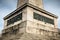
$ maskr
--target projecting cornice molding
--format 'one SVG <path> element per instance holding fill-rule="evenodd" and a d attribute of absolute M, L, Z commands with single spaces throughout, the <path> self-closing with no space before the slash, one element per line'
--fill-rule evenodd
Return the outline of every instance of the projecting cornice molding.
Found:
<path fill-rule="evenodd" d="M 17 12 L 22 10 L 23 8 L 30 7 L 43 13 L 53 17 L 56 18 L 57 18 L 59 17 L 45 10 L 33 5 L 28 3 L 25 3 L 25 4 L 15 10 L 6 16 L 5 15 L 4 20 L 8 19 L 8 18 L 17 13 Z"/>

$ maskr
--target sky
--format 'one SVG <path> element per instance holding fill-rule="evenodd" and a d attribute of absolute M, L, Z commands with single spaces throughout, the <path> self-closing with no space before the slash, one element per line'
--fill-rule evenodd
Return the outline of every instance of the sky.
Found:
<path fill-rule="evenodd" d="M 17 8 L 17 0 L 0 0 L 0 33 L 1 31 L 4 27 L 4 22 L 3 18 L 7 15 L 13 11 Z M 60 18 L 60 0 L 43 0 L 43 5 L 45 10 L 54 14 L 58 16 L 58 28 L 60 28 L 60 20 L 59 22 Z"/>

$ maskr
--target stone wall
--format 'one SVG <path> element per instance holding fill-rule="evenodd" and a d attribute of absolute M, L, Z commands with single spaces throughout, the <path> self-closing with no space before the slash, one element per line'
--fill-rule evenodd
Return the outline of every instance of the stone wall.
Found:
<path fill-rule="evenodd" d="M 33 28 L 30 28 L 31 30 L 30 31 L 29 30 L 27 31 L 28 28 L 28 21 L 25 21 L 17 25 L 14 26 L 7 29 L 3 30 L 2 38 L 3 40 L 60 40 L 60 34 L 57 32 L 56 31 L 45 30 L 46 29 L 36 28 L 35 26 L 34 27 L 31 24 L 30 27 L 33 27 Z M 31 22 L 29 22 L 30 24 Z M 34 29 L 36 29 L 35 31 Z M 39 27 L 37 26 L 37 27 Z M 35 24 L 36 25 L 36 24 Z M 35 27 L 35 28 L 34 27 Z M 4 32 L 5 31 L 5 32 Z M 35 33 L 36 32 L 36 33 Z"/>
<path fill-rule="evenodd" d="M 20 38 L 25 32 L 26 22 L 27 21 L 23 22 L 17 25 L 11 27 L 3 30 L 2 35 L 3 40 L 11 40 Z"/>

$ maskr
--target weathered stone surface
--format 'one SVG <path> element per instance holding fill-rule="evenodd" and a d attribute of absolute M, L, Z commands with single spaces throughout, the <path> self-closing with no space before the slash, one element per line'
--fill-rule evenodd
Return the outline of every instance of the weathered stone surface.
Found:
<path fill-rule="evenodd" d="M 16 27 L 19 27 L 19 28 L 17 28 L 17 30 L 16 29 L 14 29 L 11 31 L 2 35 L 2 38 L 3 40 L 59 40 L 60 39 L 60 34 L 58 34 L 58 32 L 54 32 L 54 31 L 48 31 L 48 30 L 44 30 L 44 29 L 38 29 L 37 33 L 33 33 L 33 29 L 32 32 L 27 32 L 26 29 L 25 29 L 27 26 L 24 28 L 24 23 L 26 23 L 26 22 L 23 22 L 23 23 L 17 25 Z M 13 32 L 14 30 L 15 32 Z M 18 25 L 20 25 L 18 26 Z M 21 27 L 21 26 L 23 26 Z M 38 32 L 40 32 L 38 33 Z M 23 24 L 23 25 L 22 24 Z M 28 24 L 27 24 L 28 25 Z"/>
<path fill-rule="evenodd" d="M 4 30 L 2 31 L 2 37 L 0 38 L 1 40 L 60 40 L 60 31 L 58 31 L 58 27 L 57 27 L 57 16 L 53 14 L 50 14 L 50 13 L 40 8 L 43 8 L 43 5 L 42 5 L 42 0 L 20 0 L 18 1 L 18 5 L 17 6 L 19 6 L 17 7 L 18 9 L 17 9 L 10 14 L 6 16 L 6 17 L 4 18 Z M 54 25 L 49 23 L 46 23 L 44 21 L 37 20 L 33 18 L 35 16 L 33 15 L 35 11 L 38 14 L 48 18 L 54 20 Z M 19 15 L 20 13 L 22 13 L 22 20 L 19 20 L 19 21 L 15 22 L 14 23 L 7 26 L 7 23 L 9 23 L 7 21 L 16 16 L 16 15 Z M 15 19 L 13 21 L 17 19 Z M 19 8 L 18 7 L 19 7 Z M 49 21 L 49 20 L 48 20 Z"/>
<path fill-rule="evenodd" d="M 18 8 L 24 4 L 27 3 L 29 3 L 36 6 L 40 8 L 43 8 L 43 4 L 42 0 L 18 0 L 17 7 Z"/>

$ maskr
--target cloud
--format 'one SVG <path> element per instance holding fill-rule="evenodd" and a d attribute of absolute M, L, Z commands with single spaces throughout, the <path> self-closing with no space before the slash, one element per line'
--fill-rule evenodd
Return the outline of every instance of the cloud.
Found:
<path fill-rule="evenodd" d="M 0 0 L 0 6 L 5 7 L 8 9 L 12 9 L 16 7 L 17 1 L 18 0 Z M 14 6 L 13 7 L 13 5 L 14 5 Z"/>
<path fill-rule="evenodd" d="M 4 22 L 3 17 L 4 17 L 8 14 L 15 10 L 16 9 L 16 5 L 17 3 L 16 2 L 18 1 L 12 0 L 0 0 L 0 32 L 1 34 L 1 30 L 2 30 L 4 26 Z M 13 7 L 13 5 L 14 5 L 14 6 Z"/>

